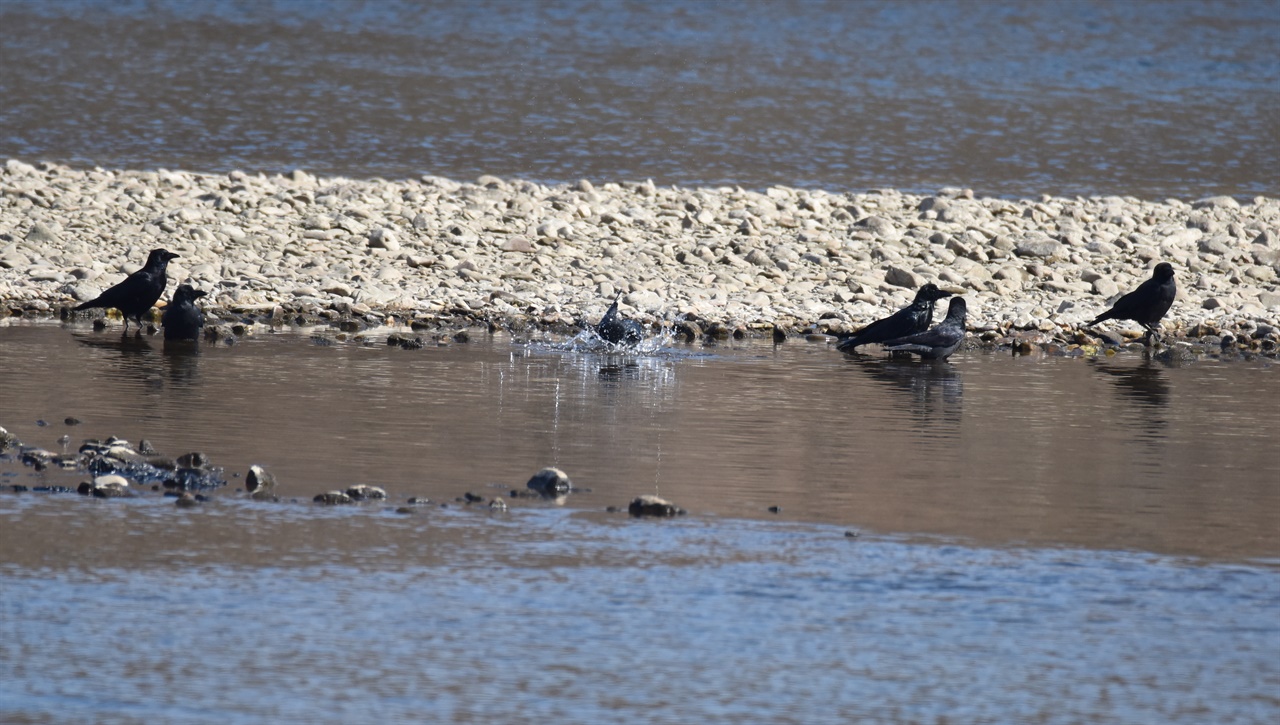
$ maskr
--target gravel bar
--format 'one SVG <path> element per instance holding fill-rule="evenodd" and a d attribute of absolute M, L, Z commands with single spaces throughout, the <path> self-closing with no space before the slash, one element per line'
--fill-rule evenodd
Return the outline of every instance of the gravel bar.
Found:
<path fill-rule="evenodd" d="M 929 196 L 890 190 L 839 192 L 774 186 L 766 189 L 660 187 L 651 182 L 546 184 L 484 176 L 470 183 L 432 176 L 398 180 L 317 177 L 300 170 L 284 175 L 91 169 L 9 160 L 0 170 L 0 310 L 18 317 L 54 316 L 139 269 L 149 249 L 163 247 L 182 255 L 169 266 L 170 288 L 184 281 L 211 293 L 203 302 L 214 315 L 273 318 L 359 319 L 368 324 L 420 321 L 514 329 L 566 329 L 599 318 L 619 293 L 624 315 L 656 327 L 689 320 L 753 334 L 773 328 L 829 334 L 850 331 L 910 302 L 916 288 L 929 280 L 968 299 L 971 331 L 985 337 L 1018 335 L 1079 342 L 1080 326 L 1148 277 L 1158 260 L 1175 265 L 1179 295 L 1162 327 L 1173 338 L 1224 335 L 1275 342 L 1280 306 L 1280 200 L 1267 197 L 1148 201 L 1127 197 L 1006 199 L 976 198 L 970 189 L 947 188 Z M 1132 339 L 1142 332 L 1134 322 L 1101 324 Z"/>

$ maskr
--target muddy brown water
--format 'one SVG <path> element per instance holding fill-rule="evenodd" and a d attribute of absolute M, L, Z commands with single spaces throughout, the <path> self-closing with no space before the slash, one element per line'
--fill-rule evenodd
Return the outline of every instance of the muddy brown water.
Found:
<path fill-rule="evenodd" d="M 25 442 L 60 451 L 59 436 L 147 438 L 163 453 L 206 452 L 232 480 L 201 508 L 183 511 L 156 492 L 126 501 L 8 491 L 9 485 L 74 484 L 84 475 L 0 463 L 0 667 L 0 720 L 19 722 L 509 721 L 548 716 L 570 722 L 842 722 L 846 721 L 1265 722 L 1280 713 L 1280 493 L 1276 365 L 1266 359 L 1194 362 L 1170 368 L 1129 352 L 1099 361 L 962 352 L 944 366 L 843 356 L 821 343 L 744 341 L 709 347 L 655 345 L 644 355 L 608 355 L 556 338 L 525 344 L 502 335 L 414 351 L 352 341 L 315 345 L 309 331 L 260 332 L 233 345 L 170 350 L 157 337 L 121 337 L 117 328 L 21 323 L 0 329 L 1 423 Z M 508 496 L 543 465 L 559 465 L 584 489 L 559 505 Z M 690 511 L 674 521 L 638 521 L 604 509 L 655 491 Z M 384 486 L 392 502 L 327 509 L 310 503 L 312 494 L 358 482 Z M 251 502 L 238 492 L 252 463 L 266 465 L 280 480 L 282 503 Z M 507 514 L 455 503 L 467 491 L 508 498 Z M 411 495 L 448 503 L 404 515 L 393 510 Z"/>

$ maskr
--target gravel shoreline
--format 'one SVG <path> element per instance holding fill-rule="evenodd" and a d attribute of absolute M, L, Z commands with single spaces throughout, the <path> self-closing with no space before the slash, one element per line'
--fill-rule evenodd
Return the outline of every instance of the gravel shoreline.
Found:
<path fill-rule="evenodd" d="M 1275 343 L 1280 312 L 1280 199 L 1259 197 L 1243 203 L 1231 197 L 1153 202 L 1126 197 L 1009 199 L 975 198 L 969 190 L 945 189 L 930 197 L 891 190 L 842 193 L 773 187 L 759 193 L 735 188 L 672 188 L 632 182 L 550 186 L 486 176 L 467 183 L 432 176 L 400 181 L 316 177 L 299 170 L 283 176 L 91 169 L 9 160 L 0 171 L 0 304 L 8 315 L 51 316 L 119 281 L 141 266 L 149 249 L 161 246 L 182 255 L 170 264 L 168 297 L 181 281 L 211 292 L 203 303 L 214 316 L 359 321 L 363 324 L 406 323 L 558 330 L 597 320 L 618 293 L 624 315 L 655 327 L 692 319 L 705 329 L 845 333 L 908 303 L 919 285 L 930 280 L 967 298 L 971 331 L 989 341 L 1003 336 L 1082 343 L 1079 327 L 1148 277 L 1156 261 L 1170 261 L 1177 272 L 1178 298 L 1163 324 L 1167 339 L 1224 336 Z M 1136 338 L 1138 324 L 1107 322 L 1098 328 Z"/>

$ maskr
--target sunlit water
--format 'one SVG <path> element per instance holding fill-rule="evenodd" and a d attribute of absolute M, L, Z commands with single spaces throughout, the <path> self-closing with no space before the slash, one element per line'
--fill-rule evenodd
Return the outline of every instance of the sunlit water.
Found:
<path fill-rule="evenodd" d="M 306 332 L 259 333 L 234 345 L 168 351 L 159 339 L 48 324 L 0 327 L 1 423 L 25 442 L 60 451 L 59 436 L 145 438 L 169 455 L 200 449 L 225 468 L 232 483 L 199 508 L 184 511 L 157 492 L 122 501 L 8 491 L 9 485 L 74 484 L 85 475 L 0 463 L 0 720 L 19 722 L 509 722 L 551 717 L 564 722 L 1272 722 L 1280 713 L 1280 487 L 1273 450 L 1280 431 L 1275 370 L 1268 361 L 1204 361 L 1168 368 L 1127 352 L 1105 361 L 960 352 L 943 366 L 842 356 L 826 345 L 797 340 L 688 347 L 653 342 L 647 354 L 605 354 L 579 340 L 515 341 L 503 335 L 415 351 L 352 340 L 317 346 Z M 558 504 L 508 495 L 543 465 L 561 466 L 582 490 Z M 311 494 L 357 482 L 385 486 L 391 501 L 330 509 L 310 503 Z M 674 521 L 640 521 L 605 509 L 655 491 L 690 511 Z M 250 502 L 238 489 L 252 462 L 276 472 L 284 502 Z M 507 513 L 455 502 L 466 491 L 508 498 Z M 448 503 L 395 512 L 412 495 Z"/>
<path fill-rule="evenodd" d="M 674 2 L 319 0 L 156 2 L 109 0 L 5 0 L 0 15 L 0 156 L 110 167 L 285 171 L 400 178 L 427 173 L 468 180 L 487 174 L 562 182 L 654 179 L 657 184 L 793 185 L 833 189 L 970 187 L 984 194 L 1133 195 L 1152 199 L 1280 193 L 1275 118 L 1280 117 L 1280 16 L 1271 2 L 1036 2 Z"/>

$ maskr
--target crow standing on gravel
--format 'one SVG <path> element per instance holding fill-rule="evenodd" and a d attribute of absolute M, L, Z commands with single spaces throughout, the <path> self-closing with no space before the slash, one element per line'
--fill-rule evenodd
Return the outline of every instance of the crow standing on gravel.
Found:
<path fill-rule="evenodd" d="M 1168 262 L 1162 262 L 1155 267 L 1151 278 L 1145 281 L 1134 290 L 1120 297 L 1111 308 L 1089 322 L 1088 327 L 1109 319 L 1127 319 L 1138 323 L 1146 329 L 1149 337 L 1158 334 L 1158 325 L 1170 308 L 1176 296 L 1176 287 L 1173 267 Z"/>
<path fill-rule="evenodd" d="M 96 298 L 75 307 L 76 311 L 92 308 L 114 308 L 120 311 L 124 319 L 126 332 L 130 318 L 136 321 L 140 332 L 142 324 L 142 316 L 149 311 L 162 294 L 167 284 L 166 271 L 168 262 L 180 256 L 164 249 L 155 249 L 150 252 L 144 267 L 102 293 Z"/>
<path fill-rule="evenodd" d="M 963 297 L 957 297 L 950 302 L 946 316 L 940 324 L 930 330 L 885 342 L 883 347 L 890 351 L 903 351 L 917 354 L 926 360 L 945 360 L 958 349 L 965 339 L 965 328 L 967 305 Z"/>
<path fill-rule="evenodd" d="M 636 345 L 644 339 L 644 329 L 637 321 L 619 318 L 618 308 L 621 295 L 618 295 L 596 327 L 596 334 L 605 341 L 614 344 Z"/>
<path fill-rule="evenodd" d="M 927 283 L 918 290 L 912 303 L 888 317 L 873 322 L 837 343 L 837 349 L 842 352 L 853 353 L 858 346 L 874 343 L 883 343 L 890 340 L 926 331 L 931 323 L 936 301 L 953 294 L 942 290 L 932 283 Z"/>
<path fill-rule="evenodd" d="M 164 340 L 198 340 L 204 323 L 204 314 L 195 304 L 198 298 L 205 296 L 206 292 L 194 288 L 188 284 L 180 284 L 175 291 L 170 304 L 164 309 L 161 320 L 164 331 Z"/>

